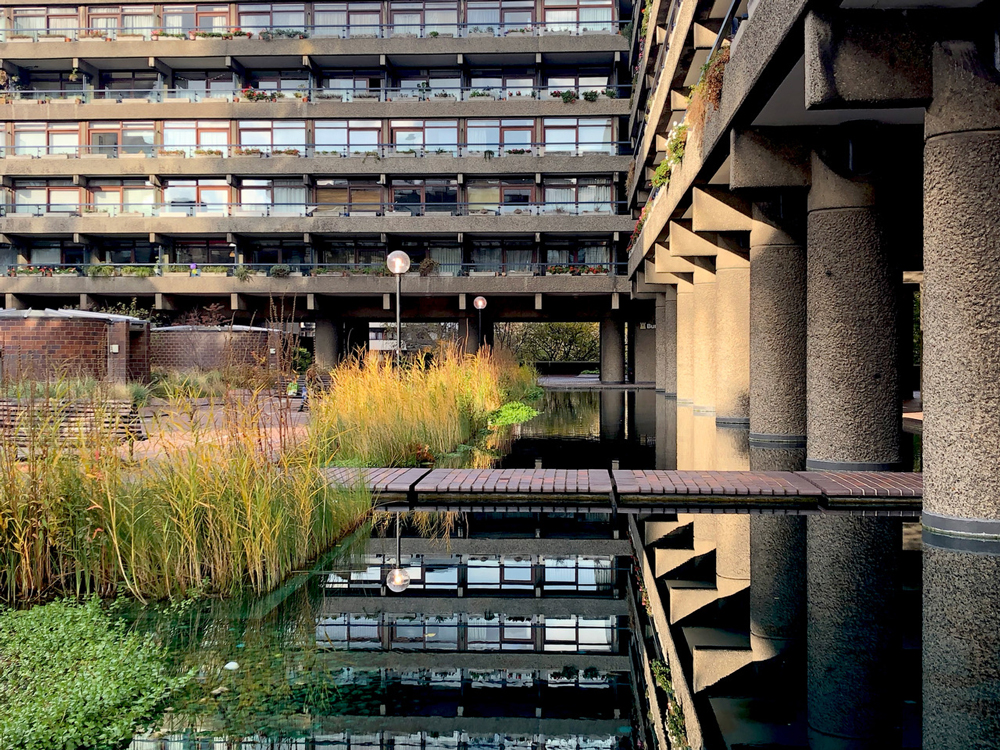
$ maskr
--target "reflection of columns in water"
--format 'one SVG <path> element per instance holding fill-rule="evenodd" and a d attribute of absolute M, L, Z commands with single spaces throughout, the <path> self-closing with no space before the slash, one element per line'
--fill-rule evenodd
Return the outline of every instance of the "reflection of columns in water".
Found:
<path fill-rule="evenodd" d="M 891 262 L 872 183 L 848 168 L 864 164 L 873 142 L 836 132 L 830 138 L 826 158 L 814 152 L 808 210 L 807 289 L 807 465 L 811 468 L 876 470 L 894 467 L 899 458 L 899 406 L 897 402 L 896 287 L 902 278 Z M 892 746 L 900 702 L 897 663 L 900 647 L 895 605 L 899 583 L 901 528 L 899 520 L 827 515 L 810 517 L 807 522 L 807 648 L 808 676 L 807 709 L 811 748 L 871 748 Z"/>
<path fill-rule="evenodd" d="M 693 443 L 692 468 L 696 470 L 714 470 L 716 466 L 716 435 L 717 431 L 714 414 L 710 412 L 701 412 L 695 407 L 693 418 Z"/>
<path fill-rule="evenodd" d="M 677 450 L 678 408 L 676 399 L 658 391 L 655 396 L 656 424 L 655 446 L 656 450 L 656 460 L 655 469 L 660 470 L 675 470 L 677 466 Z"/>
<path fill-rule="evenodd" d="M 626 391 L 622 389 L 605 389 L 600 391 L 600 436 L 602 441 L 618 441 L 624 439 L 625 433 L 625 401 Z"/>
<path fill-rule="evenodd" d="M 690 405 L 694 403 L 694 379 L 693 375 L 694 351 L 694 304 L 693 283 L 685 281 L 679 281 L 677 287 L 677 300 L 676 304 L 677 316 L 676 328 L 677 332 L 676 346 L 677 396 L 679 405 Z"/>
<path fill-rule="evenodd" d="M 939 750 L 996 747 L 1000 712 L 1000 584 L 1000 440 L 996 418 L 1000 411 L 1000 358 L 1000 244 L 997 240 L 1000 224 L 996 165 L 1000 163 L 1000 92 L 993 69 L 992 47 L 979 56 L 970 43 L 952 42 L 934 50 L 934 98 L 925 118 L 924 175 L 924 257 L 926 276 L 923 299 L 925 424 L 924 430 L 923 663 L 923 747 Z"/>
<path fill-rule="evenodd" d="M 676 466 L 678 470 L 691 470 L 695 468 L 694 459 L 694 425 L 693 406 L 682 404 L 678 401 L 677 408 Z"/>
<path fill-rule="evenodd" d="M 667 286 L 667 292 L 657 295 L 655 312 L 656 350 L 656 389 L 670 396 L 677 396 L 677 294 L 675 286 Z"/>
<path fill-rule="evenodd" d="M 743 514 L 726 514 L 716 517 L 716 580 L 720 596 L 727 596 L 747 588 L 751 581 L 749 528 L 750 516 Z M 747 429 L 721 427 L 716 430 L 716 444 L 715 469 L 728 471 L 744 471 L 749 469 L 749 434 Z"/>
<path fill-rule="evenodd" d="M 628 437 L 632 441 L 641 445 L 655 440 L 657 431 L 656 391 L 650 387 L 627 392 Z"/>
<path fill-rule="evenodd" d="M 715 273 L 697 267 L 694 273 L 694 331 L 692 375 L 694 404 L 699 410 L 712 412 L 714 417 L 716 383 L 715 379 L 716 325 L 716 310 L 717 290 Z"/>

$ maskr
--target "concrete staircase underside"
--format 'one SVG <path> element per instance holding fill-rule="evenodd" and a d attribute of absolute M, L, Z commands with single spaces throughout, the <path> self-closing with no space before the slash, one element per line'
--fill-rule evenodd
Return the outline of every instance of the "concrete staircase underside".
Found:
<path fill-rule="evenodd" d="M 682 632 L 692 656 L 693 671 L 692 690 L 697 693 L 731 675 L 752 662 L 752 653 L 748 634 L 707 627 L 683 627 Z"/>
<path fill-rule="evenodd" d="M 715 544 L 708 540 L 694 540 L 694 549 L 654 548 L 654 564 L 656 577 L 660 579 L 693 559 L 712 552 L 715 548 Z"/>

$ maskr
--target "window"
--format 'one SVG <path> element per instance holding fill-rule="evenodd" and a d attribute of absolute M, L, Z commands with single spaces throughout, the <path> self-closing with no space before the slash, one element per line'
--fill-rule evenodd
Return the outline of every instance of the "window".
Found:
<path fill-rule="evenodd" d="M 573 214 L 612 213 L 612 187 L 610 178 L 597 177 L 593 178 L 547 178 L 543 184 L 544 200 L 543 213 L 566 213 Z"/>
<path fill-rule="evenodd" d="M 333 241 L 319 250 L 319 262 L 325 264 L 369 264 L 379 266 L 384 266 L 386 255 L 385 245 L 377 239 L 360 239 L 356 240 L 339 240 Z"/>
<path fill-rule="evenodd" d="M 13 8 L 13 33 L 23 32 L 61 36 L 76 36 L 65 32 L 75 32 L 81 26 L 79 10 L 76 6 L 55 6 L 47 8 L 43 7 Z"/>
<path fill-rule="evenodd" d="M 353 74 L 332 74 L 323 81 L 322 92 L 316 95 L 316 99 L 345 101 L 362 100 L 378 100 L 381 96 L 381 91 L 383 83 L 382 74 L 377 71 L 354 71 Z"/>
<path fill-rule="evenodd" d="M 611 32 L 613 28 L 613 6 L 610 0 L 544 0 L 544 28 L 547 33 L 582 33 Z"/>
<path fill-rule="evenodd" d="M 336 179 L 317 179 L 316 200 L 317 206 L 316 213 L 350 216 L 365 216 L 372 217 L 381 215 L 382 207 L 382 189 L 378 182 L 358 180 Z"/>
<path fill-rule="evenodd" d="M 553 92 L 570 90 L 574 90 L 581 98 L 585 92 L 603 93 L 609 84 L 609 76 L 605 73 L 579 73 L 574 72 L 549 73 L 546 77 L 546 97 L 551 98 L 557 98 Z"/>
<path fill-rule="evenodd" d="M 504 616 L 501 628 L 501 649 L 505 651 L 518 650 L 534 651 L 533 625 L 531 617 L 518 617 Z"/>
<path fill-rule="evenodd" d="M 83 264 L 85 257 L 84 247 L 69 241 L 53 240 L 37 240 L 32 242 L 27 252 L 32 264 L 37 265 L 55 265 L 59 264 L 70 265 L 78 265 Z"/>
<path fill-rule="evenodd" d="M 323 121 L 315 121 L 314 141 L 317 153 L 326 152 L 355 155 L 378 155 L 381 141 L 382 126 L 379 120 L 353 120 Z"/>
<path fill-rule="evenodd" d="M 470 257 L 474 270 L 482 272 L 504 272 L 515 275 L 524 275 L 533 273 L 533 266 L 535 255 L 535 247 L 533 238 L 508 237 L 501 240 L 474 239 L 471 246 Z"/>
<path fill-rule="evenodd" d="M 253 32 L 257 34 L 266 29 L 292 29 L 298 31 L 306 31 L 306 22 L 305 5 L 300 3 L 259 3 L 255 4 L 238 4 L 238 25 L 242 30 Z"/>
<path fill-rule="evenodd" d="M 74 81 L 70 72 L 45 72 L 35 71 L 28 75 L 27 89 L 21 92 L 20 96 L 27 98 L 64 99 L 74 96 L 78 96 L 84 86 L 85 74 L 79 74 Z"/>
<path fill-rule="evenodd" d="M 314 8 L 314 35 L 323 37 L 362 38 L 381 36 L 381 4 L 376 2 L 342 2 L 340 3 L 315 3 Z"/>
<path fill-rule="evenodd" d="M 154 149 L 154 123 L 149 121 L 127 121 L 125 122 L 94 122 L 89 125 L 89 140 L 91 153 L 106 154 L 112 158 L 117 157 L 120 153 L 144 153 L 148 156 L 152 156 Z"/>
<path fill-rule="evenodd" d="M 137 213 L 147 216 L 155 215 L 156 190 L 150 182 L 143 180 L 107 180 L 91 183 L 92 203 L 90 209 L 94 211 L 114 215 L 121 213 Z"/>
<path fill-rule="evenodd" d="M 534 22 L 534 2 L 530 0 L 509 0 L 505 2 L 499 2 L 495 0 L 471 0 L 467 7 L 467 23 L 469 30 L 474 31 L 477 27 L 480 31 L 491 30 L 498 32 L 508 32 L 521 29 L 530 29 Z"/>
<path fill-rule="evenodd" d="M 19 214 L 66 213 L 76 214 L 80 212 L 80 188 L 73 185 L 72 180 L 15 180 L 14 185 L 14 212 Z"/>
<path fill-rule="evenodd" d="M 211 179 L 192 180 L 176 179 L 164 180 L 163 194 L 164 210 L 171 213 L 181 213 L 188 216 L 210 214 L 224 215 L 228 213 L 229 195 L 229 187 L 225 180 Z"/>
<path fill-rule="evenodd" d="M 229 30 L 229 16 L 228 5 L 163 5 L 163 30 L 168 33 L 186 33 L 192 31 L 221 32 Z"/>
<path fill-rule="evenodd" d="M 469 208 L 469 214 L 532 214 L 532 203 L 534 199 L 534 181 L 527 178 L 513 178 L 502 180 L 488 180 L 474 179 L 469 182 L 467 190 Z"/>
<path fill-rule="evenodd" d="M 467 150 L 471 153 L 480 153 L 489 150 L 497 154 L 518 155 L 532 153 L 532 143 L 534 139 L 534 121 L 529 119 L 482 120 L 469 119 L 466 124 Z"/>
<path fill-rule="evenodd" d="M 576 154 L 593 153 L 614 154 L 611 118 L 546 118 L 543 122 L 544 141 L 546 153 L 565 153 Z"/>
<path fill-rule="evenodd" d="M 102 71 L 95 94 L 95 98 L 114 98 L 118 99 L 139 98 L 146 98 L 153 91 L 158 88 L 158 75 L 154 72 L 106 71 Z"/>
<path fill-rule="evenodd" d="M 456 120 L 391 120 L 390 125 L 391 143 L 396 153 L 457 153 L 458 143 L 458 124 Z"/>
<path fill-rule="evenodd" d="M 174 82 L 174 87 L 181 92 L 187 92 L 186 96 L 190 99 L 197 100 L 207 97 L 230 97 L 237 91 L 235 79 L 233 73 L 228 71 L 211 71 L 201 72 L 184 70 L 177 73 Z M 186 95 L 178 93 L 179 97 Z"/>
<path fill-rule="evenodd" d="M 407 212 L 413 215 L 422 215 L 426 213 L 456 213 L 458 198 L 457 180 L 441 179 L 418 179 L 414 180 L 394 179 L 392 183 L 392 210 L 399 212 Z"/>
<path fill-rule="evenodd" d="M 379 615 L 351 614 L 344 614 L 333 617 L 327 617 L 319 619 L 316 626 L 316 638 L 318 647 L 354 650 L 376 650 L 381 648 L 381 624 Z"/>
<path fill-rule="evenodd" d="M 305 216 L 306 210 L 307 190 L 302 181 L 243 179 L 240 188 L 240 210 L 261 215 L 284 215 Z"/>
<path fill-rule="evenodd" d="M 230 256 L 231 248 L 225 240 L 175 240 L 172 261 L 178 264 L 208 264 L 215 265 L 232 263 L 234 259 Z"/>
<path fill-rule="evenodd" d="M 156 17 L 153 5 L 141 6 L 127 6 L 91 6 L 87 8 L 88 16 L 87 26 L 92 31 L 98 31 L 110 36 L 116 33 L 133 34 L 140 34 L 148 38 L 156 27 Z"/>
<path fill-rule="evenodd" d="M 293 97 L 297 93 L 301 96 L 307 94 L 309 87 L 309 75 L 305 71 L 299 70 L 291 71 L 247 71 L 247 86 L 261 91 L 274 92 L 282 92 L 284 97 Z"/>
<path fill-rule="evenodd" d="M 151 264 L 156 263 L 158 259 L 152 244 L 145 240 L 121 239 L 119 240 L 108 240 L 103 243 L 102 247 L 107 262 L 118 264 Z"/>
<path fill-rule="evenodd" d="M 535 77 L 532 71 L 523 69 L 514 71 L 474 71 L 470 77 L 470 84 L 473 92 L 477 92 L 472 98 L 482 97 L 483 94 L 491 95 L 495 98 L 504 98 L 531 97 L 534 91 Z"/>
<path fill-rule="evenodd" d="M 69 122 L 35 123 L 17 122 L 14 127 L 14 154 L 40 156 L 44 154 L 66 154 L 75 156 L 79 153 L 80 137 L 80 123 Z"/>
<path fill-rule="evenodd" d="M 310 250 L 301 239 L 290 239 L 286 240 L 271 238 L 265 238 L 252 241 L 249 246 L 249 254 L 254 264 L 271 264 L 282 263 L 294 266 L 294 270 L 299 270 L 299 266 L 306 262 L 310 254 Z"/>
<path fill-rule="evenodd" d="M 229 131 L 229 121 L 165 121 L 163 129 L 163 150 L 168 152 L 173 151 L 182 151 L 188 156 L 192 156 L 196 149 L 203 150 L 221 151 L 223 156 L 228 154 Z"/>
<path fill-rule="evenodd" d="M 458 32 L 458 4 L 453 0 L 427 0 L 421 3 L 391 1 L 389 10 L 392 36 L 457 36 Z"/>
<path fill-rule="evenodd" d="M 240 146 L 244 151 L 251 149 L 258 149 L 263 153 L 270 153 L 274 150 L 294 150 L 305 154 L 307 141 L 305 121 L 285 120 L 247 120 L 238 122 L 238 138 Z"/>

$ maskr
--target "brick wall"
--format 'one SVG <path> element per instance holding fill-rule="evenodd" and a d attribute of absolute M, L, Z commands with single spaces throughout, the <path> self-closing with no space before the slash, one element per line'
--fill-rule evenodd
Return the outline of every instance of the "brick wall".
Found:
<path fill-rule="evenodd" d="M 0 371 L 5 379 L 43 379 L 65 377 L 89 377 L 103 379 L 107 376 L 108 362 L 108 322 L 101 320 L 26 317 L 0 319 Z"/>
<path fill-rule="evenodd" d="M 220 369 L 229 366 L 251 365 L 272 368 L 276 367 L 276 357 L 270 354 L 271 348 L 279 350 L 276 336 L 265 331 L 245 331 L 209 328 L 205 329 L 194 328 L 174 330 L 166 329 L 153 330 L 150 335 L 150 367 L 167 370 Z"/>
<path fill-rule="evenodd" d="M 150 382 L 150 328 L 146 326 L 140 331 L 131 331 L 129 335 L 128 360 L 128 377 L 129 381 Z"/>

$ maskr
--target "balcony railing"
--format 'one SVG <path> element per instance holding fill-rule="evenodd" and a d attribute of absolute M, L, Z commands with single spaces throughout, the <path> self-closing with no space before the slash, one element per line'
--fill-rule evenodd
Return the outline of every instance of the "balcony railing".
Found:
<path fill-rule="evenodd" d="M 17 145 L 0 149 L 0 157 L 31 158 L 234 158 L 238 157 L 259 158 L 295 157 L 300 158 L 328 157 L 362 159 L 378 159 L 394 157 L 432 157 L 437 156 L 490 159 L 520 156 L 560 156 L 628 155 L 632 146 L 628 141 L 577 141 L 549 143 L 533 142 L 502 144 L 498 143 L 372 144 L 339 145 L 335 144 L 286 144 L 264 145 L 217 143 L 193 145 L 188 144 L 64 145 Z"/>
<path fill-rule="evenodd" d="M 214 202 L 193 200 L 155 203 L 130 203 L 115 205 L 84 203 L 19 203 L 3 205 L 4 217 L 92 217 L 96 218 L 129 217 L 143 218 L 224 217 L 240 218 L 291 217 L 402 218 L 444 216 L 554 216 L 613 215 L 624 205 L 624 201 L 599 200 L 591 201 L 549 201 L 508 204 L 493 202 L 422 201 L 418 202 L 384 201 L 377 202 L 299 203 Z"/>
<path fill-rule="evenodd" d="M 144 264 L 133 263 L 47 264 L 11 264 L 5 273 L 10 277 L 41 277 L 146 278 L 168 276 L 195 277 L 235 277 L 243 280 L 255 277 L 283 278 L 288 277 L 346 277 L 350 276 L 387 277 L 391 275 L 384 263 L 327 263 L 291 261 L 286 263 L 248 264 L 226 263 L 166 263 Z M 628 263 L 596 262 L 503 263 L 490 262 L 437 263 L 427 272 L 420 271 L 418 264 L 414 263 L 408 276 L 451 277 L 472 277 L 615 276 L 627 274 Z"/>
<path fill-rule="evenodd" d="M 595 101 L 630 97 L 631 86 L 603 86 L 574 89 L 552 86 L 446 86 L 431 83 L 389 87 L 367 90 L 313 87 L 305 84 L 295 91 L 229 87 L 209 92 L 179 88 L 154 88 L 132 89 L 102 88 L 38 89 L 21 88 L 0 92 L 0 98 L 10 101 L 28 101 L 87 104 L 96 103 L 144 103 L 295 102 L 420 102 L 494 101 L 523 102 L 532 99 L 544 101 L 562 100 L 568 103 L 579 100 Z"/>
<path fill-rule="evenodd" d="M 617 34 L 629 24 L 628 20 L 595 20 L 591 21 L 537 21 L 529 23 L 423 23 L 337 24 L 254 27 L 250 29 L 235 27 L 216 27 L 200 29 L 188 29 L 134 26 L 127 29 L 118 28 L 86 27 L 40 29 L 0 29 L 0 42 L 95 41 L 233 39 L 248 39 L 266 42 L 284 39 L 330 38 L 339 39 L 438 38 L 459 38 L 604 35 Z"/>

